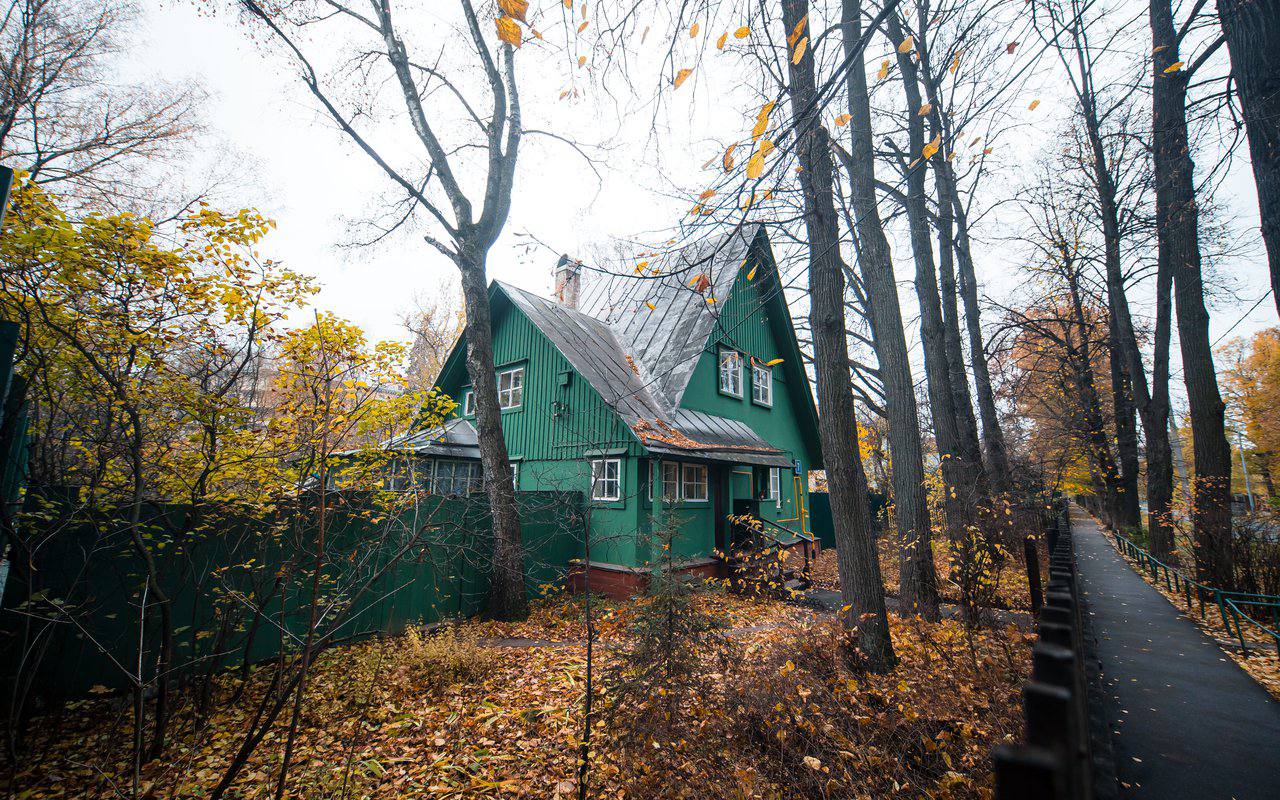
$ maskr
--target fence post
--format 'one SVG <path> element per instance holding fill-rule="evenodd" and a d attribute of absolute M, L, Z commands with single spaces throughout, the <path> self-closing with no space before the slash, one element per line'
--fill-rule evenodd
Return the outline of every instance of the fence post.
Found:
<path fill-rule="evenodd" d="M 1035 536 L 1029 536 L 1024 539 L 1024 555 L 1026 563 L 1029 588 L 1031 609 L 1033 613 L 1038 613 L 1043 605 L 1040 570 L 1040 566 Z"/>
<path fill-rule="evenodd" d="M 1066 800 L 1062 766 L 1051 751 L 1042 748 L 1026 746 L 1018 747 L 1000 745 L 993 750 L 996 780 L 995 797 L 1002 800 L 1014 798 L 1036 798 L 1040 800 Z"/>

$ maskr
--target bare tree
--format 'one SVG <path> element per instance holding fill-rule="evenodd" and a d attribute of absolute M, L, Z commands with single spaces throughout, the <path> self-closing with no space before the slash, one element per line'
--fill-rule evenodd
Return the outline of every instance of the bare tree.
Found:
<path fill-rule="evenodd" d="M 1171 0 L 1150 0 L 1149 11 L 1153 48 L 1152 53 L 1153 151 L 1159 257 L 1171 274 L 1185 382 L 1189 400 L 1195 462 L 1192 517 L 1195 530 L 1197 571 L 1201 581 L 1226 588 L 1233 582 L 1231 543 L 1231 450 L 1225 434 L 1225 406 L 1220 396 L 1209 335 L 1202 270 L 1198 204 L 1187 118 L 1187 92 L 1191 77 L 1221 43 L 1221 39 L 1204 47 L 1189 64 L 1184 62 L 1179 50 L 1200 6 L 1196 7 L 1180 29 L 1175 26 Z"/>
<path fill-rule="evenodd" d="M 901 543 L 900 598 L 904 609 L 912 609 L 928 619 L 938 618 L 938 596 L 925 484 L 919 417 L 892 260 L 876 201 L 875 163 L 869 95 L 862 51 L 862 5 L 860 0 L 843 0 L 841 22 L 845 56 L 856 59 L 846 78 L 850 118 L 850 150 L 840 150 L 850 182 L 850 207 L 862 280 L 866 291 L 879 372 L 884 387 L 885 407 L 893 463 L 892 478 L 895 518 Z"/>
<path fill-rule="evenodd" d="M 1274 0 L 1218 0 L 1217 8 L 1232 66 L 1231 73 L 1237 87 L 1258 194 L 1262 235 L 1267 249 L 1274 302 L 1280 312 L 1280 4 Z"/>
<path fill-rule="evenodd" d="M 119 0 L 14 0 L 0 18 L 0 158 L 74 202 L 112 206 L 151 205 L 165 178 L 158 169 L 160 161 L 183 148 L 198 130 L 195 113 L 204 95 L 191 85 L 167 85 L 158 81 L 148 87 L 120 83 L 110 62 L 125 49 L 125 34 L 138 20 L 133 4 Z"/>
<path fill-rule="evenodd" d="M 516 79 L 515 48 L 522 36 L 516 16 L 522 19 L 526 4 L 504 2 L 496 20 L 498 43 L 488 41 L 472 0 L 458 0 L 463 24 L 453 40 L 440 42 L 440 52 L 432 54 L 428 42 L 410 48 L 404 34 L 423 29 L 417 23 L 404 27 L 393 15 L 392 0 L 371 0 L 366 4 L 324 0 L 313 7 L 266 7 L 253 0 L 239 0 L 242 7 L 293 60 L 305 85 L 334 123 L 366 155 L 403 196 L 393 228 L 424 216 L 432 228 L 423 239 L 459 269 L 465 306 L 466 362 L 473 388 L 482 464 L 493 519 L 494 549 L 489 613 L 503 618 L 520 614 L 526 605 L 520 525 L 506 443 L 503 435 L 493 352 L 486 265 L 488 254 L 508 218 L 520 144 L 525 133 Z M 344 111 L 337 91 L 344 76 L 326 76 L 315 66 L 300 32 L 305 28 L 324 28 L 357 51 L 358 75 L 363 75 L 372 96 L 375 83 L 388 80 L 398 96 L 386 110 L 405 122 L 418 151 L 408 165 L 395 164 L 397 152 L 374 145 L 364 110 L 357 104 Z M 477 192 L 463 177 L 465 169 L 474 169 L 481 178 Z M 462 67 L 456 46 L 465 43 L 470 61 Z M 483 88 L 468 92 L 468 78 L 476 78 Z M 478 151 L 482 157 L 468 160 L 469 151 Z"/>

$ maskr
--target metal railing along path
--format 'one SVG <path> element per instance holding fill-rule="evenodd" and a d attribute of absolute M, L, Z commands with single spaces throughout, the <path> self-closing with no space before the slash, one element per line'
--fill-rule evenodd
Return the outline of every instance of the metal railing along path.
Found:
<path fill-rule="evenodd" d="M 1118 551 L 1138 564 L 1158 584 L 1162 581 L 1167 591 L 1182 595 L 1189 612 L 1193 609 L 1193 594 L 1201 619 L 1206 618 L 1206 605 L 1211 602 L 1218 608 L 1223 627 L 1228 635 L 1237 638 L 1245 658 L 1249 655 L 1248 644 L 1242 622 L 1248 622 L 1251 630 L 1255 629 L 1271 639 L 1280 658 L 1280 596 L 1256 593 L 1230 591 L 1206 585 L 1190 577 L 1179 568 L 1154 557 L 1150 552 L 1122 534 L 1112 532 Z M 1270 619 L 1270 626 L 1254 618 L 1246 609 L 1265 609 Z"/>

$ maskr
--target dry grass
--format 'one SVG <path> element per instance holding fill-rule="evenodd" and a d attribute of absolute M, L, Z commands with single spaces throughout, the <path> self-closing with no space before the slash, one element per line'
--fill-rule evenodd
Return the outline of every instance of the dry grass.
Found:
<path fill-rule="evenodd" d="M 712 592 L 698 598 L 726 627 L 772 625 L 730 639 L 734 657 L 723 674 L 708 675 L 721 690 L 688 702 L 689 725 L 697 734 L 658 744 L 624 763 L 616 747 L 617 734 L 600 721 L 593 731 L 592 797 L 794 798 L 799 797 L 986 797 L 990 788 L 987 754 L 993 744 L 1015 738 L 1019 724 L 1018 692 L 1029 662 L 1027 637 L 1014 630 L 982 631 L 971 642 L 957 623 L 928 624 L 891 618 L 893 638 L 901 663 L 890 675 L 863 675 L 848 669 L 841 657 L 848 644 L 837 627 L 776 601 L 740 598 Z M 305 702 L 297 756 L 287 784 L 290 797 L 395 798 L 567 797 L 573 794 L 585 675 L 585 650 L 579 646 L 495 649 L 478 646 L 482 638 L 497 635 L 562 640 L 577 636 L 578 600 L 554 598 L 537 603 L 529 621 L 515 625 L 468 623 L 435 641 L 411 634 L 326 651 L 318 660 Z M 23 797 L 101 798 L 128 796 L 131 725 L 127 702 L 97 699 L 74 704 L 57 718 L 37 719 L 15 786 Z M 143 794 L 152 797 L 207 797 L 240 739 L 271 670 L 260 667 L 239 702 L 232 702 L 236 681 L 229 675 L 217 691 L 218 705 L 204 730 L 193 730 L 190 706 L 180 708 L 172 746 L 165 759 L 143 766 Z M 283 730 L 276 730 L 262 745 L 228 797 L 269 798 L 282 751 Z M 605 640 L 623 636 L 632 604 L 618 603 L 604 609 Z"/>

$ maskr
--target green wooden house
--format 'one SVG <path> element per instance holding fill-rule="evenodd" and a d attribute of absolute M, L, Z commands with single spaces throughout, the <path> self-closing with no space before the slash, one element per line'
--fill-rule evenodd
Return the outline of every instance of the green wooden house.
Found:
<path fill-rule="evenodd" d="M 657 525 L 675 523 L 680 527 L 673 548 L 690 570 L 721 575 L 741 527 L 735 519 L 748 513 L 761 520 L 766 535 L 789 546 L 811 547 L 807 473 L 821 467 L 817 414 L 771 248 L 763 226 L 752 225 L 634 266 L 634 274 L 614 274 L 562 258 L 556 270 L 556 299 L 547 299 L 497 281 L 491 285 L 494 348 L 504 433 L 519 490 L 574 490 L 588 494 L 593 588 L 622 594 L 642 582 L 646 564 L 655 557 L 651 535 Z M 399 445 L 418 453 L 417 470 L 432 477 L 438 491 L 476 489 L 480 478 L 464 339 L 456 344 L 436 385 L 460 404 L 444 428 L 414 434 Z"/>

